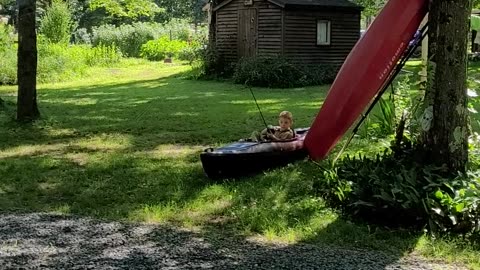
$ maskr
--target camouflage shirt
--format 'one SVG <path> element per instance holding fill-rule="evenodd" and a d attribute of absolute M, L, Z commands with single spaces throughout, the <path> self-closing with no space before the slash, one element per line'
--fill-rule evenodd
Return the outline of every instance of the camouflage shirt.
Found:
<path fill-rule="evenodd" d="M 280 127 L 276 126 L 275 128 L 274 126 L 274 131 L 273 135 L 280 140 L 289 140 L 294 138 L 294 134 L 293 130 L 289 128 L 290 129 L 285 130 L 281 130 Z M 267 133 L 268 135 L 267 129 L 264 129 L 262 132 L 262 138 L 267 139 L 268 141 Z"/>

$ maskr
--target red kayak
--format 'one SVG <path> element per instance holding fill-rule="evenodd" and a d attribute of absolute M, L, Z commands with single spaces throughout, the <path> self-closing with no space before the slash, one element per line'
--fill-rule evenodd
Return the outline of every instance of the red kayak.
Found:
<path fill-rule="evenodd" d="M 339 72 L 320 111 L 305 138 L 305 146 L 311 158 L 316 160 L 325 158 L 334 146 L 354 123 L 380 90 L 413 38 L 428 10 L 428 0 L 390 0 L 369 28 L 350 53 Z"/>

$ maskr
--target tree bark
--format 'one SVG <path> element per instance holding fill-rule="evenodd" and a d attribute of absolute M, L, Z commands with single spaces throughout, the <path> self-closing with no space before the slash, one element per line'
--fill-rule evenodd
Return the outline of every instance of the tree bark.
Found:
<path fill-rule="evenodd" d="M 209 28 L 209 45 L 210 49 L 214 49 L 215 48 L 216 40 L 216 14 L 213 10 L 217 5 L 218 0 L 211 0 L 208 12 L 209 12 L 208 18 Z"/>
<path fill-rule="evenodd" d="M 35 14 L 36 8 L 36 0 L 17 0 L 19 10 L 18 17 L 18 73 L 17 71 L 18 85 L 17 112 L 17 120 L 22 121 L 30 121 L 38 118 L 40 114 L 37 105 L 36 83 L 37 65 L 37 47 Z"/>
<path fill-rule="evenodd" d="M 423 116 L 421 120 L 422 132 L 420 139 L 420 146 L 425 158 L 424 162 L 448 167 L 450 173 L 464 172 L 468 161 L 468 122 L 467 99 L 467 53 L 471 6 L 471 0 L 432 0 L 429 16 L 429 61 L 428 80 L 425 98 L 425 104 Z"/>

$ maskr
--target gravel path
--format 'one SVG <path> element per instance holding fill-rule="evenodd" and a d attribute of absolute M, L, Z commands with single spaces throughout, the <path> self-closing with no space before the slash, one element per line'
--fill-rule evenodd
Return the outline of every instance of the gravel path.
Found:
<path fill-rule="evenodd" d="M 396 269 L 422 270 L 427 269 L 464 269 L 459 267 L 430 263 L 414 257 L 401 259 L 390 257 L 378 252 L 360 251 L 310 245 L 268 245 L 231 236 L 226 234 L 197 232 L 164 226 L 126 224 L 117 222 L 106 222 L 84 218 L 69 217 L 49 214 L 26 214 L 24 215 L 0 215 L 0 269 L 179 269 L 387 269 L 391 270 Z"/>

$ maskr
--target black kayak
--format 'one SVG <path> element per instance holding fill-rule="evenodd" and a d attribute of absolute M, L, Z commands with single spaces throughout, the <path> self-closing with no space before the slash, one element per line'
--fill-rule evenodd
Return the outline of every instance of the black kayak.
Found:
<path fill-rule="evenodd" d="M 305 158 L 308 154 L 303 143 L 305 136 L 309 129 L 305 128 L 303 129 L 295 129 L 295 138 L 287 141 L 275 142 L 255 142 L 241 141 L 233 143 L 217 149 L 209 148 L 203 151 L 200 156 L 204 171 L 208 177 L 212 179 L 227 178 L 231 178 L 248 175 L 262 171 L 266 169 L 284 166 L 295 161 Z"/>

